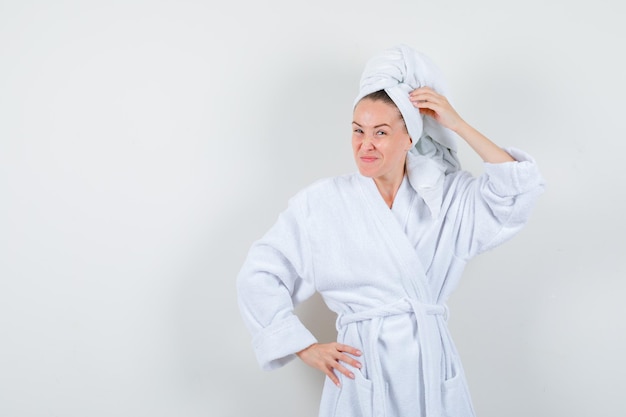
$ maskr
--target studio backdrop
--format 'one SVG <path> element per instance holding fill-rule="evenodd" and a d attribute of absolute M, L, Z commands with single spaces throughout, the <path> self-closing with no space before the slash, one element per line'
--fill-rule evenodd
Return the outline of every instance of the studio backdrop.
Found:
<path fill-rule="evenodd" d="M 315 1 L 32 1 L 0 0 L 0 417 L 201 417 L 316 417 L 323 375 L 298 361 L 271 373 L 260 371 L 236 304 L 235 278 L 251 244 L 267 230 L 297 191 L 318 179 L 355 171 L 350 144 L 352 108 L 361 72 L 369 56 L 402 42 L 424 52 L 442 69 L 450 88 L 450 101 L 468 122 L 500 145 L 521 148 L 535 157 L 548 184 L 526 227 L 515 239 L 471 261 L 450 305 L 450 328 L 463 361 L 478 417 L 626 416 L 625 377 L 626 325 L 624 247 L 626 200 L 624 119 L 626 95 L 623 8 L 618 1 L 573 2 L 559 1 Z M 335 338 L 334 318 L 316 295 L 298 308 L 299 315 L 322 342 Z M 478 175 L 483 169 L 479 159 L 463 144 L 459 152 L 464 168 Z"/>

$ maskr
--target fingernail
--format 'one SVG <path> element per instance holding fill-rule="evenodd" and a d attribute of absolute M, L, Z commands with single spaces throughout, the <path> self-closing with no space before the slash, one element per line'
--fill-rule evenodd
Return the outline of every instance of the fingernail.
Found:
<path fill-rule="evenodd" d="M 349 376 L 351 379 L 355 379 L 353 378 L 355 377 L 353 373 L 350 373 Z"/>
<path fill-rule="evenodd" d="M 363 353 L 359 350 L 357 350 L 356 353 L 357 355 L 361 355 Z"/>
<path fill-rule="evenodd" d="M 356 367 L 360 369 L 362 366 L 362 364 L 361 363 L 357 363 L 356 366 Z"/>

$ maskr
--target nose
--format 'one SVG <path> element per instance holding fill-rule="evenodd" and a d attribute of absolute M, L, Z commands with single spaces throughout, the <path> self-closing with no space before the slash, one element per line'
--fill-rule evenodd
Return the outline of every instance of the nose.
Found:
<path fill-rule="evenodd" d="M 368 149 L 373 149 L 374 147 L 374 140 L 373 136 L 369 134 L 365 134 L 363 139 L 362 146 L 363 148 Z"/>

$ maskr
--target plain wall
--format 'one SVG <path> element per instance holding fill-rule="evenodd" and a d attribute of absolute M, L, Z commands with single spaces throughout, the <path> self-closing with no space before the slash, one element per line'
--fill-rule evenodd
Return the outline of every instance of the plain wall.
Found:
<path fill-rule="evenodd" d="M 480 1 L 232 1 L 0 1 L 0 417 L 316 416 L 323 376 L 298 361 L 270 374 L 259 369 L 236 305 L 235 277 L 251 243 L 266 231 L 294 193 L 316 179 L 354 171 L 350 145 L 351 106 L 367 58 L 400 42 L 425 52 L 442 68 L 451 90 L 450 98 L 460 115 L 499 144 L 524 149 L 536 158 L 548 183 L 527 227 L 512 241 L 470 262 L 461 286 L 451 300 L 450 328 L 461 354 L 479 417 L 510 416 L 622 417 L 626 415 L 624 266 L 625 156 L 624 7 L 617 1 L 582 2 L 534 0 L 524 2 Z M 322 342 L 334 338 L 333 317 L 316 296 L 298 309 Z M 477 157 L 462 144 L 460 154 L 466 168 L 477 174 L 483 169 Z"/>

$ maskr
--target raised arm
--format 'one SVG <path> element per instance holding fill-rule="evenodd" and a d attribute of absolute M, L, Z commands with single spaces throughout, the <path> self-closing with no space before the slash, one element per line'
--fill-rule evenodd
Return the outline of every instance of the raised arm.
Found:
<path fill-rule="evenodd" d="M 445 127 L 455 132 L 482 158 L 484 162 L 493 163 L 511 162 L 515 160 L 514 158 L 462 119 L 444 96 L 427 87 L 424 87 L 413 90 L 410 94 L 410 99 L 414 106 L 419 109 L 421 113 L 429 116 Z"/>
<path fill-rule="evenodd" d="M 443 126 L 456 132 L 485 162 L 485 173 L 475 178 L 467 172 L 460 172 L 449 178 L 450 187 L 447 191 L 449 204 L 446 208 L 449 218 L 460 219 L 451 223 L 451 234 L 455 255 L 464 260 L 497 246 L 515 235 L 526 224 L 537 197 L 543 192 L 544 181 L 534 160 L 525 153 L 513 148 L 505 151 L 464 121 L 454 109 L 445 97 L 424 86 L 410 92 L 410 100 L 421 113 L 433 118 Z"/>

